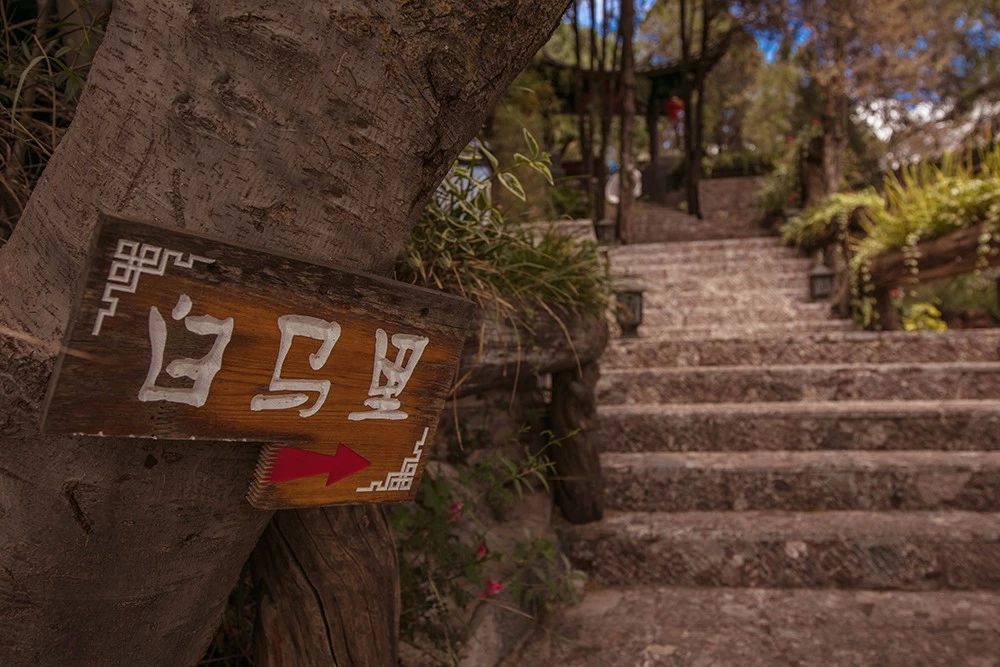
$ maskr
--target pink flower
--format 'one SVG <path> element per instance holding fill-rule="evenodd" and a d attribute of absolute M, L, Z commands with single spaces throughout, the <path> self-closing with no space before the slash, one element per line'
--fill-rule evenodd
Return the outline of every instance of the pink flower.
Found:
<path fill-rule="evenodd" d="M 490 579 L 485 582 L 485 586 L 483 590 L 480 594 L 480 598 L 485 599 L 493 597 L 501 592 L 504 587 L 503 583 Z"/>
<path fill-rule="evenodd" d="M 890 290 L 889 295 L 891 298 L 895 299 L 900 297 L 900 291 L 898 288 L 894 288 Z"/>
<path fill-rule="evenodd" d="M 456 500 L 451 503 L 449 508 L 451 521 L 459 521 L 462 517 L 462 513 L 463 505 L 461 501 Z"/>
<path fill-rule="evenodd" d="M 489 556 L 489 551 L 485 543 L 486 542 L 480 542 L 475 552 L 475 556 L 477 560 L 482 560 Z"/>

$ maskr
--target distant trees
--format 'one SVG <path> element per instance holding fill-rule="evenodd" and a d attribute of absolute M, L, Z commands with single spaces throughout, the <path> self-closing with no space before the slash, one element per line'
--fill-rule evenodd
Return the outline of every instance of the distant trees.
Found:
<path fill-rule="evenodd" d="M 680 95 L 684 108 L 684 126 L 685 182 L 687 209 L 690 214 L 700 217 L 700 204 L 697 185 L 702 172 L 702 158 L 704 154 L 705 94 L 708 75 L 727 52 L 735 35 L 743 29 L 729 10 L 728 4 L 722 0 L 662 0 L 653 6 L 640 28 L 644 41 L 651 44 L 649 57 L 676 62 L 681 71 Z"/>
<path fill-rule="evenodd" d="M 852 112 L 861 107 L 869 114 L 886 114 L 885 123 L 904 122 L 909 112 L 922 104 L 945 108 L 961 101 L 973 82 L 979 87 L 976 96 L 996 91 L 1000 81 L 996 74 L 995 56 L 1000 40 L 996 29 L 999 5 L 995 0 L 972 2 L 961 0 L 837 0 L 743 0 L 741 10 L 754 17 L 757 29 L 771 32 L 778 44 L 777 59 L 794 62 L 816 97 L 815 119 L 819 125 L 819 135 L 810 148 L 808 164 L 814 165 L 815 173 L 803 173 L 807 187 L 806 200 L 811 203 L 840 188 L 844 177 L 844 158 Z"/>

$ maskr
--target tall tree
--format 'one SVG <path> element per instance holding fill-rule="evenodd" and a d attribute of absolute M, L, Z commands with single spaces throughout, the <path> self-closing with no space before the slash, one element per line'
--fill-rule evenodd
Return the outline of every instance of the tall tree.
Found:
<path fill-rule="evenodd" d="M 633 141 L 633 134 L 636 111 L 636 80 L 634 50 L 635 12 L 634 0 L 621 0 L 620 32 L 622 45 L 621 68 L 621 80 L 622 104 L 620 130 L 620 173 L 619 182 L 620 188 L 617 218 L 618 235 L 626 243 L 634 241 L 632 209 L 633 199 L 633 169 L 635 163 Z"/>
<path fill-rule="evenodd" d="M 803 76 L 815 90 L 818 101 L 815 116 L 820 133 L 810 150 L 805 163 L 815 165 L 815 174 L 804 173 L 808 185 L 805 199 L 810 203 L 841 187 L 848 126 L 855 111 L 863 108 L 866 115 L 886 113 L 885 122 L 907 118 L 907 111 L 922 105 L 944 109 L 963 102 L 962 86 L 948 85 L 960 81 L 981 81 L 985 86 L 973 94 L 996 90 L 983 64 L 995 59 L 1000 40 L 996 25 L 999 8 L 995 0 L 972 2 L 965 0 L 886 0 L 876 3 L 858 0 L 746 0 L 743 5 L 755 14 L 763 27 L 778 32 L 782 46 L 802 69 Z"/>
<path fill-rule="evenodd" d="M 450 162 L 477 130 L 487 110 L 555 26 L 566 0 L 372 2 L 311 0 L 277 6 L 226 0 L 117 1 L 76 115 L 0 255 L 0 414 L 4 419 L 0 434 L 0 627 L 0 662 L 6 665 L 124 664 L 182 665 L 196 662 L 210 638 L 241 566 L 271 518 L 243 501 L 258 447 L 231 443 L 180 443 L 46 436 L 38 432 L 39 412 L 90 237 L 100 210 L 314 260 L 384 274 L 390 270 L 420 211 Z M 366 531 L 367 514 L 328 508 L 310 514 L 344 531 Z M 324 638 L 332 663 L 352 661 Z M 322 541 L 292 545 L 292 550 L 321 551 L 329 545 Z"/>
<path fill-rule="evenodd" d="M 679 88 L 684 110 L 683 127 L 686 201 L 689 214 L 700 216 L 698 185 L 702 170 L 705 84 L 710 72 L 725 54 L 733 37 L 742 27 L 729 12 L 727 4 L 721 0 L 666 0 L 653 8 L 641 27 L 647 42 L 655 45 L 646 58 L 650 60 L 659 59 L 676 63 L 680 68 L 683 79 Z"/>

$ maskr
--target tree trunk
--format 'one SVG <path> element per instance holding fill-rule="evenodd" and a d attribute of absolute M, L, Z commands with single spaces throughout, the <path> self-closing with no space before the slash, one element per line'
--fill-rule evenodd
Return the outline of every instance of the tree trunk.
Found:
<path fill-rule="evenodd" d="M 572 4 L 573 12 L 573 19 L 572 23 L 574 39 L 574 47 L 576 62 L 576 68 L 574 72 L 574 92 L 577 108 L 577 119 L 578 143 L 580 150 L 583 183 L 588 202 L 593 202 L 592 185 L 593 158 L 588 126 L 590 121 L 589 103 L 586 107 L 583 103 L 584 93 L 584 70 L 582 62 L 582 51 L 580 41 L 579 16 L 579 3 L 575 0 Z M 591 34 L 591 52 L 593 39 L 593 34 Z"/>
<path fill-rule="evenodd" d="M 617 223 L 620 237 L 626 244 L 634 240 L 632 225 L 633 187 L 633 169 L 635 162 L 633 152 L 633 130 L 636 112 L 636 80 L 633 47 L 634 25 L 634 0 L 621 0 L 620 11 L 620 30 L 622 38 L 621 76 L 622 106 L 620 129 L 620 187 Z"/>
<path fill-rule="evenodd" d="M 350 665 L 396 665 L 400 600 L 397 559 L 391 533 L 383 512 L 376 505 L 343 507 L 334 512 L 322 509 L 278 512 L 255 549 L 252 561 L 260 599 L 255 639 L 255 667 Z M 301 548 L 313 542 L 323 548 Z"/>
<path fill-rule="evenodd" d="M 169 442 L 45 436 L 38 433 L 39 410 L 99 210 L 316 261 L 387 274 L 427 198 L 502 91 L 555 27 L 566 0 L 412 3 L 311 0 L 283 7 L 245 6 L 236 0 L 143 2 L 123 0 L 116 5 L 73 123 L 52 159 L 9 242 L 0 252 L 0 416 L 0 511 L 5 529 L 0 538 L 0 626 L 17 629 L 0 636 L 0 662 L 6 665 L 120 664 L 191 665 L 204 651 L 242 564 L 269 520 L 269 513 L 253 510 L 244 500 L 258 447 L 236 443 Z M 311 511 L 342 534 L 366 530 L 353 509 Z M 332 545 L 318 539 L 291 548 L 303 563 Z"/>
<path fill-rule="evenodd" d="M 840 91 L 840 86 L 835 83 L 825 90 L 824 109 L 821 124 L 823 133 L 822 140 L 823 196 L 840 191 L 843 169 L 843 159 L 846 143 L 846 99 Z"/>
<path fill-rule="evenodd" d="M 704 109 L 705 87 L 705 74 L 701 73 L 698 78 L 695 91 L 696 95 L 695 107 L 693 117 L 693 126 L 692 151 L 690 163 L 690 177 L 693 184 L 691 191 L 693 198 L 693 214 L 701 219 L 702 213 L 700 205 L 700 181 L 703 171 L 702 159 L 704 154 Z"/>
<path fill-rule="evenodd" d="M 661 143 L 660 136 L 659 119 L 660 111 L 659 106 L 661 102 L 657 94 L 656 84 L 652 82 L 646 115 L 647 131 L 650 149 L 650 162 L 648 166 L 648 176 L 646 180 L 649 186 L 648 197 L 654 201 L 661 202 L 664 192 L 664 187 L 659 168 L 659 159 Z"/>
<path fill-rule="evenodd" d="M 701 218 L 698 185 L 700 166 L 700 160 L 695 142 L 696 133 L 695 128 L 697 110 L 694 107 L 693 99 L 695 91 L 692 86 L 685 88 L 682 96 L 684 107 L 684 141 L 685 163 L 685 188 L 687 208 L 687 214 Z"/>
<path fill-rule="evenodd" d="M 552 484 L 556 502 L 565 517 L 572 523 L 583 523 L 600 520 L 603 515 L 604 484 L 599 455 L 599 447 L 593 436 L 588 433 L 596 411 L 594 389 L 599 378 L 598 362 L 591 361 L 580 368 L 554 373 L 552 377 L 552 400 L 550 408 L 550 428 L 560 442 L 548 452 L 556 470 Z"/>
<path fill-rule="evenodd" d="M 601 29 L 600 36 L 601 40 L 598 50 L 598 68 L 601 92 L 601 102 L 599 118 L 599 145 L 597 159 L 595 166 L 595 219 L 599 221 L 606 217 L 606 202 L 605 193 L 608 177 L 607 154 L 613 110 L 612 105 L 612 90 L 610 73 L 607 68 L 606 55 L 606 47 L 609 21 L 607 14 L 607 1 L 601 0 Z M 593 29 L 595 39 L 597 35 L 596 24 Z"/>

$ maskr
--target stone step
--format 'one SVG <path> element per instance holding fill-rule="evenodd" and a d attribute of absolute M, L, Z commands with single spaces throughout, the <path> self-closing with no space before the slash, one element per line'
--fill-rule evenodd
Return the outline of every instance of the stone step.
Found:
<path fill-rule="evenodd" d="M 890 591 L 733 588 L 680 588 L 660 586 L 637 586 L 625 588 L 597 588 L 588 590 L 580 603 L 556 612 L 504 667 L 527 667 L 688 666 L 907 667 L 995 666 L 1000 652 L 1000 594 L 990 591 Z"/>
<path fill-rule="evenodd" d="M 563 543 L 571 560 L 604 585 L 652 585 L 811 588 L 825 587 L 912 590 L 957 589 L 1000 589 L 1000 513 L 960 512 L 752 512 L 610 513 L 601 521 L 574 527 L 565 533 Z"/>
<path fill-rule="evenodd" d="M 596 442 L 603 443 L 604 451 L 647 451 L 858 450 L 1000 450 L 1000 400 L 956 400 L 952 401 L 881 401 L 730 403 L 659 405 L 654 404 L 601 406 L 593 430 Z"/>
<path fill-rule="evenodd" d="M 692 326 L 666 326 L 656 322 L 645 323 L 639 328 L 640 338 L 650 337 L 680 341 L 740 338 L 768 338 L 776 336 L 785 336 L 799 332 L 842 332 L 856 330 L 856 325 L 850 320 L 821 319 L 815 320 L 751 323 L 707 324 Z"/>
<path fill-rule="evenodd" d="M 762 250 L 779 250 L 790 253 L 796 253 L 794 249 L 783 245 L 777 237 L 755 236 L 756 237 L 733 239 L 716 239 L 689 241 L 643 243 L 617 246 L 610 249 L 609 254 L 613 257 L 629 257 L 637 255 L 663 255 L 684 254 L 701 252 L 705 253 L 724 252 L 754 252 Z"/>
<path fill-rule="evenodd" d="M 612 265 L 612 276 L 623 278 L 628 277 L 639 281 L 688 276 L 700 278 L 724 276 L 742 276 L 756 273 L 773 274 L 797 273 L 805 280 L 811 265 L 810 259 L 794 258 L 755 258 L 751 260 L 715 261 L 664 261 L 657 259 L 631 259 L 626 263 Z"/>
<path fill-rule="evenodd" d="M 1000 451 L 982 452 L 902 451 L 803 451 L 754 452 L 634 453 L 607 453 L 601 456 L 607 508 L 615 510 L 683 512 L 687 511 L 764 510 L 814 511 L 833 510 L 945 510 L 1000 511 Z"/>
<path fill-rule="evenodd" d="M 722 309 L 731 309 L 735 307 L 769 307 L 776 303 L 784 305 L 809 305 L 815 303 L 824 303 L 810 301 L 805 287 L 790 287 L 735 291 L 704 288 L 693 290 L 680 290 L 673 288 L 652 287 L 644 290 L 644 307 L 652 310 L 666 308 L 689 309 L 695 307 Z"/>
<path fill-rule="evenodd" d="M 831 321 L 829 304 L 824 302 L 810 303 L 798 303 L 784 302 L 776 299 L 771 304 L 755 307 L 733 304 L 728 308 L 709 305 L 696 305 L 688 308 L 678 307 L 662 307 L 644 308 L 643 322 L 648 327 L 679 327 L 734 324 L 747 325 L 781 323 L 796 323 L 810 321 Z"/>
<path fill-rule="evenodd" d="M 920 400 L 997 399 L 1000 395 L 1000 361 L 992 362 L 856 364 L 686 367 L 655 367 L 605 370 L 597 387 L 598 402 L 603 405 L 646 403 L 714 403 L 861 400 L 865 399 Z"/>
<path fill-rule="evenodd" d="M 874 332 L 858 331 L 805 333 L 794 336 L 754 337 L 708 340 L 679 340 L 671 335 L 630 339 L 614 339 L 601 359 L 602 368 L 657 366 L 691 366 L 801 364 L 915 362 L 1000 361 L 1000 329 L 940 332 Z"/>
<path fill-rule="evenodd" d="M 698 293 L 714 292 L 733 296 L 748 290 L 760 290 L 782 288 L 793 288 L 804 293 L 808 290 L 808 272 L 798 269 L 777 272 L 763 271 L 745 274 L 727 273 L 712 275 L 693 276 L 682 271 L 668 270 L 655 270 L 647 271 L 640 277 L 627 277 L 627 271 L 612 269 L 611 274 L 613 279 L 621 282 L 638 283 L 649 292 L 668 291 Z"/>

